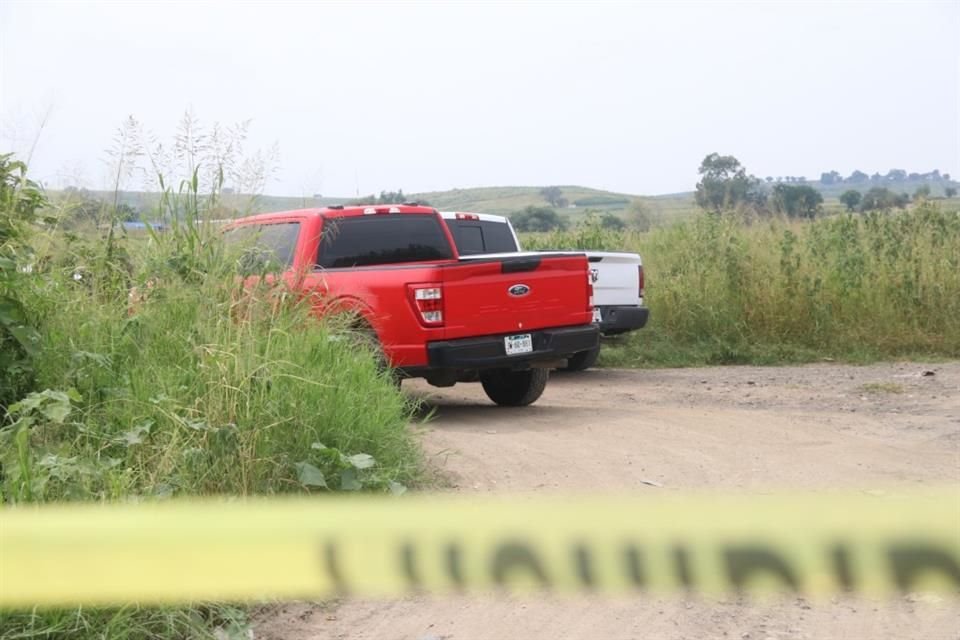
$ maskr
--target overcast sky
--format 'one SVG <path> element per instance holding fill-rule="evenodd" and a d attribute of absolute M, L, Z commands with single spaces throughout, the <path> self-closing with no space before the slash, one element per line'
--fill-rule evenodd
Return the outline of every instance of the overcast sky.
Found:
<path fill-rule="evenodd" d="M 818 177 L 821 171 L 941 170 L 960 177 L 960 1 L 891 3 L 877 2 L 604 4 L 600 3 L 322 3 L 24 2 L 0 1 L 0 149 L 28 153 L 46 116 L 32 159 L 33 174 L 55 186 L 68 174 L 89 187 L 104 187 L 104 153 L 122 120 L 131 114 L 162 138 L 169 139 L 186 108 L 204 123 L 251 120 L 251 147 L 279 146 L 279 170 L 265 191 L 285 195 L 349 195 L 402 188 L 408 193 L 471 186 L 577 184 L 642 195 L 692 190 L 700 161 L 710 151 L 736 155 L 754 175 Z"/>

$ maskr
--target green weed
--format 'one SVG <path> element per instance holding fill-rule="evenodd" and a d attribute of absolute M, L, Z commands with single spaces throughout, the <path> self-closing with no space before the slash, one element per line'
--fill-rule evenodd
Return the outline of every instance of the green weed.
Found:
<path fill-rule="evenodd" d="M 398 494 L 421 478 L 421 452 L 407 428 L 413 409 L 377 365 L 374 355 L 361 348 L 338 322 L 317 319 L 295 294 L 280 285 L 242 286 L 236 279 L 238 255 L 226 249 L 208 219 L 217 207 L 216 188 L 202 196 L 198 171 L 174 188 L 165 185 L 158 218 L 167 219 L 170 229 L 131 240 L 115 224 L 83 234 L 38 227 L 32 219 L 18 222 L 18 244 L 32 247 L 29 271 L 14 265 L 17 298 L 36 336 L 27 361 L 31 375 L 0 420 L 0 509 L 30 502 L 161 500 L 177 496 L 307 494 L 362 490 Z M 170 608 L 136 607 L 0 612 L 0 638 L 145 638 L 247 637 L 244 608 L 212 603 Z"/>
<path fill-rule="evenodd" d="M 645 233 L 604 229 L 588 222 L 564 233 L 526 235 L 522 240 L 526 248 L 574 248 L 636 251 L 643 255 L 651 320 L 648 327 L 614 342 L 601 354 L 601 364 L 619 366 L 674 366 L 708 364 L 801 362 L 829 358 L 856 362 L 905 357 L 960 357 L 960 226 L 960 214 L 927 202 L 903 212 L 875 212 L 864 215 L 844 214 L 801 223 L 775 219 L 746 225 L 732 216 L 703 215 L 695 219 Z"/>

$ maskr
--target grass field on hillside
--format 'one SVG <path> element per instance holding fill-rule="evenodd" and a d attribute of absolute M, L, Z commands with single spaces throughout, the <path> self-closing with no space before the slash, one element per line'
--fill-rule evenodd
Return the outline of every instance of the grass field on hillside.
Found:
<path fill-rule="evenodd" d="M 550 206 L 540 193 L 541 187 L 510 186 L 506 187 L 483 187 L 413 194 L 412 198 L 426 201 L 441 210 L 472 211 L 499 214 L 506 214 L 523 209 L 528 206 Z M 615 211 L 624 210 L 636 196 L 576 186 L 560 186 L 563 196 L 572 204 L 579 200 L 597 201 L 596 204 L 579 205 L 569 210 L 572 212 L 588 208 Z"/>

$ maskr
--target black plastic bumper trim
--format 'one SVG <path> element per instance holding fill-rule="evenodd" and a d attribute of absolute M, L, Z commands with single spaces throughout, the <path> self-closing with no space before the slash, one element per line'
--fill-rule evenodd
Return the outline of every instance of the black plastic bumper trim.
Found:
<path fill-rule="evenodd" d="M 596 325 L 579 326 L 536 330 L 526 332 L 521 330 L 514 333 L 427 343 L 428 365 L 431 369 L 474 369 L 523 367 L 541 361 L 548 361 L 567 358 L 578 352 L 591 349 L 599 345 L 599 331 Z M 504 337 L 511 335 L 520 335 L 525 333 L 532 334 L 533 352 L 506 356 Z"/>
<path fill-rule="evenodd" d="M 645 326 L 649 317 L 649 308 L 642 306 L 600 306 L 601 318 L 599 325 L 601 332 L 605 334 L 611 333 L 616 334 L 639 329 Z"/>

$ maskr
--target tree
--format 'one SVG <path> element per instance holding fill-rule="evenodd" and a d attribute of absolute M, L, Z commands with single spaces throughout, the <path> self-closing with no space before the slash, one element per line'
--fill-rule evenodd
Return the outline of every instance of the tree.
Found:
<path fill-rule="evenodd" d="M 553 209 L 546 207 L 527 206 L 524 210 L 511 214 L 509 217 L 514 228 L 519 231 L 534 232 L 539 232 L 550 231 L 558 229 L 562 230 L 566 228 L 566 221 L 557 214 Z"/>
<path fill-rule="evenodd" d="M 918 187 L 915 191 L 913 196 L 914 200 L 920 200 L 929 198 L 931 193 L 931 189 L 929 185 L 923 184 Z"/>
<path fill-rule="evenodd" d="M 825 172 L 821 174 L 820 182 L 825 185 L 828 185 L 842 182 L 843 180 L 841 175 L 836 171 L 832 171 L 828 172 Z"/>
<path fill-rule="evenodd" d="M 909 201 L 909 197 L 904 194 L 898 195 L 884 187 L 873 187 L 863 197 L 860 206 L 860 211 L 866 211 L 888 209 L 895 207 L 904 208 Z"/>
<path fill-rule="evenodd" d="M 84 189 L 69 194 L 69 198 L 62 209 L 62 228 L 73 230 L 83 227 L 95 228 L 103 222 L 109 222 L 110 218 L 106 203 L 94 197 Z"/>
<path fill-rule="evenodd" d="M 956 187 L 946 187 L 945 190 L 945 195 L 947 198 L 951 198 L 957 195 L 958 191 Z"/>
<path fill-rule="evenodd" d="M 134 222 L 141 219 L 140 213 L 127 203 L 120 202 L 115 205 L 99 199 L 89 192 L 82 189 L 65 189 L 66 198 L 62 203 L 61 227 L 72 231 L 83 227 L 94 228 L 116 222 Z"/>
<path fill-rule="evenodd" d="M 775 209 L 791 218 L 813 218 L 820 212 L 823 199 L 822 195 L 815 189 L 807 185 L 794 186 L 783 184 L 777 184 L 773 190 L 772 201 Z"/>
<path fill-rule="evenodd" d="M 379 196 L 372 194 L 347 202 L 347 206 L 371 205 L 382 204 L 403 204 L 410 201 L 409 197 L 405 195 L 402 189 L 395 191 L 390 191 L 382 190 Z M 425 200 L 419 199 L 417 203 L 423 206 L 431 206 Z"/>
<path fill-rule="evenodd" d="M 891 169 L 886 176 L 887 181 L 901 181 L 906 180 L 907 176 L 907 171 L 900 169 Z"/>
<path fill-rule="evenodd" d="M 865 173 L 859 170 L 854 170 L 851 174 L 846 181 L 852 183 L 860 183 L 865 182 L 869 180 L 869 176 Z"/>
<path fill-rule="evenodd" d="M 378 204 L 401 204 L 407 201 L 402 190 L 402 189 L 397 190 L 399 191 L 393 192 L 382 190 L 377 201 Z"/>
<path fill-rule="evenodd" d="M 540 194 L 551 206 L 558 207 L 564 207 L 567 203 L 566 199 L 562 197 L 562 190 L 556 186 L 552 186 L 548 187 L 545 187 L 540 190 Z"/>
<path fill-rule="evenodd" d="M 722 156 L 717 153 L 711 153 L 703 160 L 698 171 L 702 178 L 696 185 L 696 202 L 703 209 L 716 212 L 726 209 L 731 209 L 746 203 L 756 203 L 762 199 L 758 186 L 760 181 L 753 177 L 747 175 L 746 170 L 734 156 Z"/>
<path fill-rule="evenodd" d="M 626 228 L 626 223 L 619 217 L 610 213 L 605 213 L 600 219 L 602 228 L 620 231 Z"/>
<path fill-rule="evenodd" d="M 854 211 L 859 204 L 862 198 L 862 194 L 856 190 L 846 190 L 839 198 L 840 202 L 846 206 L 848 211 Z"/>
<path fill-rule="evenodd" d="M 652 225 L 652 215 L 647 205 L 642 200 L 634 200 L 630 205 L 627 212 L 628 225 L 639 231 L 644 232 L 649 230 Z"/>

